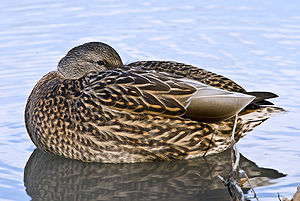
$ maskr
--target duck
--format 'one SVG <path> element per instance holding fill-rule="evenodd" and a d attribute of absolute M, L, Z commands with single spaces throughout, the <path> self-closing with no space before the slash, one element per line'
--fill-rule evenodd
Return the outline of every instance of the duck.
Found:
<path fill-rule="evenodd" d="M 252 128 L 244 125 L 249 121 L 249 114 L 256 110 L 261 114 L 270 113 L 270 108 L 263 106 L 273 104 L 267 100 L 278 96 L 271 92 L 249 92 L 228 78 L 194 66 L 172 61 L 139 61 L 124 65 L 118 53 L 110 46 L 101 42 L 89 42 L 72 48 L 58 63 L 57 70 L 51 71 L 45 75 L 37 82 L 28 98 L 25 108 L 25 125 L 30 138 L 37 148 L 45 152 L 71 159 L 80 160 L 84 162 L 117 163 L 127 163 L 189 159 L 219 153 L 229 148 L 232 129 L 235 121 L 237 129 L 235 136 L 236 141 Z"/>

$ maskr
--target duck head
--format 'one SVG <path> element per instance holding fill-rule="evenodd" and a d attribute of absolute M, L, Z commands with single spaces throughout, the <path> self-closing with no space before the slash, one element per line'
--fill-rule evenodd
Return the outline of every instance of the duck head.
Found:
<path fill-rule="evenodd" d="M 82 45 L 77 46 L 73 48 L 59 61 L 57 70 L 67 79 L 77 79 L 83 76 L 87 73 L 91 71 L 101 71 L 105 70 L 114 69 L 123 65 L 122 61 L 119 55 L 113 48 L 106 44 L 101 42 L 90 42 Z"/>

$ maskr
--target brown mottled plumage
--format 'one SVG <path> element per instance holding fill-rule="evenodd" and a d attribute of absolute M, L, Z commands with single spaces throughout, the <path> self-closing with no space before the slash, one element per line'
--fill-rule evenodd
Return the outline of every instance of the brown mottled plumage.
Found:
<path fill-rule="evenodd" d="M 167 72 L 172 73 L 179 75 L 184 76 L 191 79 L 199 81 L 207 85 L 208 85 L 225 90 L 235 92 L 243 93 L 247 93 L 245 89 L 240 86 L 233 81 L 221 75 L 216 74 L 200 68 L 193 66 L 181 63 L 170 61 L 139 61 L 131 63 L 128 65 L 134 67 L 142 66 L 143 69 L 155 70 Z"/>
<path fill-rule="evenodd" d="M 230 146 L 230 135 L 233 125 L 233 118 L 227 119 L 229 116 L 216 123 L 207 123 L 196 120 L 198 113 L 190 110 L 201 110 L 203 106 L 196 104 L 199 99 L 205 99 L 206 92 L 218 97 L 223 96 L 228 97 L 235 96 L 239 99 L 253 100 L 252 96 L 228 92 L 214 88 L 216 87 L 230 91 L 246 93 L 244 89 L 227 78 L 195 67 L 173 62 L 161 62 L 155 61 L 132 63 L 125 67 L 116 51 L 104 43 L 92 42 L 73 48 L 59 63 L 57 71 L 50 72 L 37 83 L 28 99 L 25 111 L 25 121 L 27 130 L 31 139 L 38 148 L 47 152 L 69 158 L 85 161 L 116 163 L 125 162 L 140 162 L 158 160 L 185 159 L 221 152 Z M 253 128 L 245 125 L 245 121 L 249 121 L 249 111 L 238 118 L 236 137 L 237 141 L 246 132 Z M 259 110 L 263 114 L 270 113 L 267 108 L 263 108 Z M 215 86 L 210 87 L 201 83 Z"/>
<path fill-rule="evenodd" d="M 264 100 L 267 99 L 279 97 L 277 95 L 271 92 L 248 92 L 242 87 L 230 79 L 212 72 L 194 66 L 176 62 L 172 61 L 139 61 L 128 64 L 128 66 L 135 67 L 140 67 L 143 69 L 154 70 L 162 72 L 166 72 L 171 73 L 195 80 L 205 84 L 211 86 L 224 90 L 228 91 L 235 92 L 252 95 L 257 98 L 250 104 L 248 108 L 259 108 L 259 105 L 273 105 L 271 102 Z"/>

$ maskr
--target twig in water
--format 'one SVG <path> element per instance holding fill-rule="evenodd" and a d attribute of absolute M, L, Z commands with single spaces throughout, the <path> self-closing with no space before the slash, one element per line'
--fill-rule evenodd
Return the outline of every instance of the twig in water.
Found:
<path fill-rule="evenodd" d="M 240 153 L 236 145 L 234 136 L 235 136 L 236 125 L 237 125 L 238 114 L 236 112 L 231 138 L 231 156 L 232 170 L 229 175 L 229 177 L 226 181 L 223 177 L 219 176 L 218 176 L 225 186 L 227 186 L 229 193 L 233 200 L 238 201 L 243 201 L 247 200 L 238 182 L 240 177 L 246 177 L 246 179 L 257 201 L 259 201 L 257 196 L 254 190 L 251 185 L 248 177 L 244 171 L 243 170 L 239 170 L 240 154 Z"/>
<path fill-rule="evenodd" d="M 243 173 L 246 178 L 248 184 L 253 194 L 254 194 L 254 199 L 255 197 L 257 201 L 259 201 L 259 200 L 256 193 L 253 188 L 251 184 L 247 174 L 243 171 L 245 173 Z"/>
<path fill-rule="evenodd" d="M 235 165 L 234 160 L 234 156 L 235 140 L 234 138 L 236 127 L 238 115 L 237 112 L 235 116 L 234 124 L 231 137 L 231 157 L 232 167 L 232 171 L 234 171 L 234 163 Z"/>
<path fill-rule="evenodd" d="M 282 201 L 280 197 L 280 194 L 278 192 L 278 197 L 279 201 Z"/>
<path fill-rule="evenodd" d="M 229 193 L 233 200 L 242 201 L 246 201 L 246 198 L 242 190 L 237 181 L 238 173 L 237 175 L 239 165 L 240 155 L 238 150 L 235 145 L 235 140 L 234 138 L 236 127 L 237 122 L 238 114 L 236 114 L 235 117 L 233 129 L 231 137 L 231 156 L 232 170 L 230 174 L 229 173 L 229 178 L 226 180 L 220 176 L 219 177 L 225 186 L 227 186 L 228 190 Z"/>

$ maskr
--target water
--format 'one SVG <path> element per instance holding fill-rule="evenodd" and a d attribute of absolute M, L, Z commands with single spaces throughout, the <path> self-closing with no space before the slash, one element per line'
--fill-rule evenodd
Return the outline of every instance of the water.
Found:
<path fill-rule="evenodd" d="M 265 122 L 241 140 L 238 145 L 244 157 L 245 168 L 250 174 L 256 191 L 260 200 L 277 200 L 277 192 L 287 197 L 291 197 L 300 183 L 300 152 L 299 148 L 300 118 L 300 66 L 300 3 L 296 1 L 285 2 L 281 1 L 223 1 L 219 0 L 205 1 L 103 1 L 51 1 L 41 0 L 13 1 L 3 0 L 0 7 L 0 84 L 0 200 L 38 200 L 39 195 L 33 191 L 39 187 L 43 195 L 50 194 L 52 200 L 91 200 L 95 199 L 122 200 L 229 200 L 226 189 L 215 177 L 219 174 L 226 176 L 228 164 L 227 152 L 203 160 L 164 162 L 152 164 L 115 165 L 88 164 L 52 158 L 37 151 L 31 156 L 35 148 L 25 131 L 23 113 L 26 100 L 35 83 L 47 72 L 55 69 L 58 61 L 70 48 L 88 41 L 103 41 L 114 47 L 119 53 L 125 63 L 140 60 L 173 60 L 196 65 L 230 77 L 248 90 L 269 90 L 281 96 L 272 102 L 290 112 L 275 116 Z M 251 200 L 253 194 L 247 189 L 243 189 Z M 26 170 L 24 175 L 24 169 L 27 162 Z"/>

